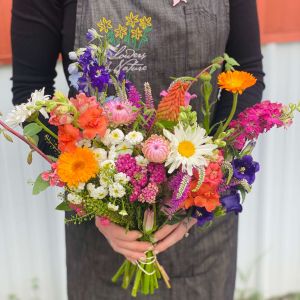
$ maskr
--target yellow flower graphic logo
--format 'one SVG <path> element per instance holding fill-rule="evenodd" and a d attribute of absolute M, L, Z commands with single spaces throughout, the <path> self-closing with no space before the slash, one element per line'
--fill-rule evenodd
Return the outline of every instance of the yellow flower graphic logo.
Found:
<path fill-rule="evenodd" d="M 130 12 L 130 14 L 124 18 L 126 18 L 126 26 L 129 26 L 133 28 L 135 27 L 135 24 L 139 22 L 139 15 L 134 15 L 133 12 Z"/>
<path fill-rule="evenodd" d="M 132 30 L 131 33 L 131 37 L 137 39 L 135 40 L 139 40 L 142 36 L 143 34 L 143 32 L 138 26 L 137 28 Z"/>
<path fill-rule="evenodd" d="M 100 32 L 105 31 L 103 32 L 108 33 L 109 29 L 113 28 L 112 27 L 112 21 L 107 19 L 104 16 L 101 21 L 97 23 L 97 25 L 99 28 Z"/>
<path fill-rule="evenodd" d="M 118 38 L 123 39 L 125 35 L 126 37 L 127 33 L 127 27 L 123 26 L 120 24 L 117 26 L 119 27 L 114 30 L 115 32 L 115 37 Z"/>
<path fill-rule="evenodd" d="M 144 31 L 145 29 L 145 28 L 153 26 L 152 25 L 152 19 L 151 17 L 147 17 L 146 16 L 142 17 L 139 21 L 140 26 Z"/>

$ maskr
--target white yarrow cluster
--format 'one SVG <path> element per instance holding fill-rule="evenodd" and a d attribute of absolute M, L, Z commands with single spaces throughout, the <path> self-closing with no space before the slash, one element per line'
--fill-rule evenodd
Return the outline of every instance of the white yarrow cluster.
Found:
<path fill-rule="evenodd" d="M 114 183 L 109 186 L 109 193 L 111 197 L 116 198 L 121 198 L 125 196 L 126 192 L 124 186 L 117 182 Z"/>
<path fill-rule="evenodd" d="M 73 193 L 69 193 L 67 196 L 67 200 L 71 203 L 77 205 L 81 204 L 82 202 L 82 198 L 80 196 Z"/>
<path fill-rule="evenodd" d="M 114 178 L 115 182 L 119 183 L 123 185 L 126 185 L 130 180 L 130 178 L 124 173 L 121 172 L 116 174 L 115 173 Z"/>
<path fill-rule="evenodd" d="M 89 194 L 92 198 L 101 200 L 105 198 L 108 194 L 108 191 L 106 187 L 100 186 L 96 188 L 94 184 L 90 183 L 87 185 L 87 189 L 89 193 Z"/>

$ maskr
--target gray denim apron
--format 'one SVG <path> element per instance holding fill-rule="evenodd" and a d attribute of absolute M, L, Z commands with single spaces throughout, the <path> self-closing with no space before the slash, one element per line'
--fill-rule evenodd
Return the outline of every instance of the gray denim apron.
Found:
<path fill-rule="evenodd" d="M 121 23 L 131 11 L 136 15 L 152 17 L 153 30 L 149 35 L 149 41 L 139 51 L 146 54 L 140 61 L 148 70 L 131 72 L 131 80 L 141 89 L 145 81 L 150 82 L 156 102 L 162 89 L 167 89 L 170 82 L 170 77 L 190 75 L 196 75 L 201 68 L 207 65 L 213 57 L 224 53 L 229 32 L 229 0 L 188 0 L 187 4 L 181 3 L 173 8 L 171 0 L 78 0 L 75 48 L 84 46 L 87 29 L 93 27 L 103 17 L 111 20 L 115 24 Z M 234 214 L 218 220 L 213 226 L 205 230 L 194 227 L 190 232 L 189 237 L 184 239 L 166 252 L 159 255 L 159 259 L 171 277 L 172 289 L 166 289 L 162 281 L 160 291 L 153 296 L 146 297 L 141 296 L 137 299 L 184 300 L 232 300 L 235 282 L 237 239 L 237 218 Z M 78 225 L 66 225 L 68 288 L 69 300 L 94 300 L 98 299 L 121 300 L 131 299 L 129 291 L 123 291 L 121 287 L 111 283 L 111 277 L 123 261 L 123 257 L 115 253 L 93 223 Z M 193 104 L 199 112 L 199 100 L 195 99 Z M 193 92 L 197 92 L 197 86 Z"/>

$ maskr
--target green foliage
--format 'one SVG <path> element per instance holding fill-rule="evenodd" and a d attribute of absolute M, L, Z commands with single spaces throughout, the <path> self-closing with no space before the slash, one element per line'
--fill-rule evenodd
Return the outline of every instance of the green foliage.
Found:
<path fill-rule="evenodd" d="M 178 123 L 179 122 L 174 121 L 162 120 L 155 122 L 155 126 L 156 126 L 162 129 L 173 130 L 174 128 Z"/>
<path fill-rule="evenodd" d="M 196 187 L 191 191 L 196 192 L 200 189 L 200 188 L 205 178 L 205 176 L 206 172 L 204 167 L 202 166 L 198 168 L 197 167 L 198 177 L 199 175 L 198 180 Z"/>
<path fill-rule="evenodd" d="M 56 210 L 65 211 L 72 211 L 72 209 L 71 209 L 66 201 L 64 201 L 60 203 L 56 208 Z"/>
<path fill-rule="evenodd" d="M 228 161 L 224 161 L 221 167 L 222 167 L 223 174 L 226 174 L 227 172 L 227 179 L 226 184 L 228 185 L 230 182 L 233 176 L 233 168 L 230 162 Z"/>
<path fill-rule="evenodd" d="M 178 121 L 182 124 L 184 128 L 191 127 L 195 128 L 197 125 L 197 112 L 192 110 L 192 108 L 190 105 L 185 107 L 181 106 L 180 108 L 180 112 Z"/>
<path fill-rule="evenodd" d="M 36 195 L 47 189 L 49 187 L 49 183 L 48 181 L 44 181 L 41 176 L 41 173 L 37 178 L 33 186 L 33 192 L 32 190 L 33 195 Z"/>
<path fill-rule="evenodd" d="M 26 125 L 23 130 L 24 136 L 30 137 L 34 136 L 39 133 L 42 129 L 42 127 L 35 123 L 31 123 L 27 125 Z"/>
<path fill-rule="evenodd" d="M 33 156 L 33 150 L 31 150 L 28 154 L 27 158 L 27 162 L 30 166 L 32 164 Z"/>

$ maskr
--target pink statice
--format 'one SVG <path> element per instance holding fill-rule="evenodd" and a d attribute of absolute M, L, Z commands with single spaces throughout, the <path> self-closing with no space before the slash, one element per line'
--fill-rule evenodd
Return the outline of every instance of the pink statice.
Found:
<path fill-rule="evenodd" d="M 142 189 L 141 193 L 138 198 L 138 201 L 143 203 L 146 202 L 150 204 L 151 204 L 155 203 L 157 195 L 159 190 L 157 185 L 154 183 L 150 182 L 144 189 Z"/>
<path fill-rule="evenodd" d="M 43 180 L 49 182 L 50 186 L 55 186 L 62 187 L 66 185 L 62 182 L 61 182 L 57 173 L 57 163 L 53 163 L 52 165 L 51 163 L 51 171 L 47 171 L 42 173 L 41 176 Z"/>
<path fill-rule="evenodd" d="M 128 101 L 123 101 L 117 98 L 116 99 L 108 101 L 108 102 L 104 104 L 104 109 L 109 120 L 111 124 L 116 125 L 114 126 L 124 125 L 128 125 L 134 122 L 136 118 L 137 114 L 136 111 L 136 107 L 133 105 Z"/>
<path fill-rule="evenodd" d="M 154 183 L 157 184 L 161 184 L 167 180 L 166 171 L 165 167 L 163 164 L 153 163 L 149 163 L 147 167 L 148 168 L 149 176 L 149 181 Z"/>
<path fill-rule="evenodd" d="M 169 141 L 162 136 L 156 135 L 151 135 L 151 137 L 146 140 L 143 145 L 142 151 L 145 156 L 150 162 L 161 163 L 165 162 L 170 152 L 170 145 Z"/>
<path fill-rule="evenodd" d="M 263 101 L 247 109 L 238 115 L 238 118 L 230 123 L 230 128 L 236 129 L 235 130 L 232 136 L 236 137 L 234 145 L 239 151 L 243 148 L 245 144 L 248 140 L 256 140 L 260 134 L 264 133 L 268 131 L 275 126 L 280 127 L 284 126 L 285 124 L 281 119 L 284 107 L 282 103 L 272 103 L 269 101 Z"/>

